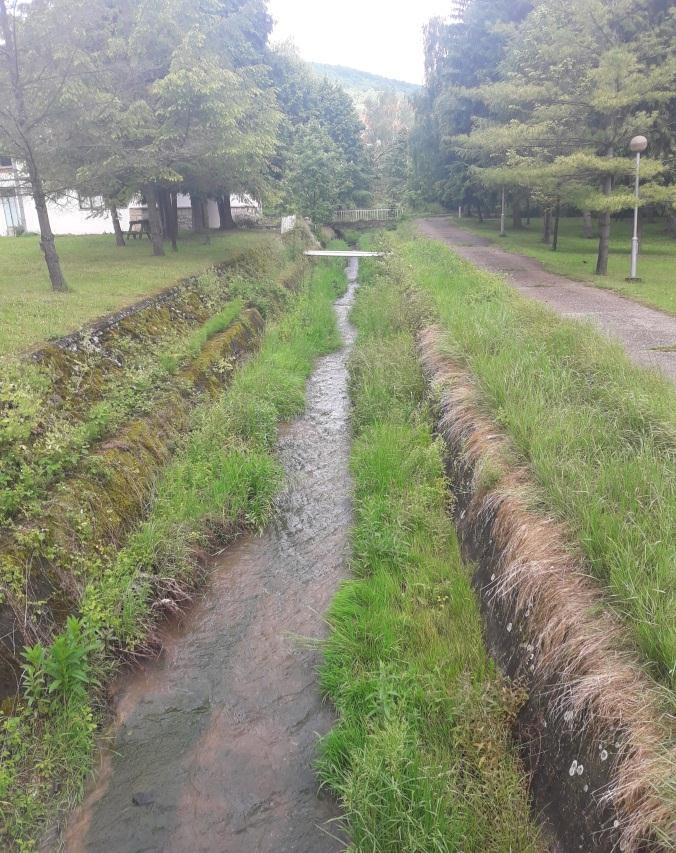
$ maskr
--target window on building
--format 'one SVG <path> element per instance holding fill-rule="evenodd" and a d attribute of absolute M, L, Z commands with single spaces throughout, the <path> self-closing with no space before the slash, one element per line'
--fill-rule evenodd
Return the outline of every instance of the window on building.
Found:
<path fill-rule="evenodd" d="M 12 158 L 8 156 L 0 155 L 0 168 L 12 168 Z"/>
<path fill-rule="evenodd" d="M 21 217 L 21 212 L 17 196 L 15 190 L 7 188 L 0 188 L 0 210 L 2 210 L 6 224 L 9 229 L 14 229 L 22 227 L 23 223 Z"/>
<path fill-rule="evenodd" d="M 104 207 L 104 199 L 100 196 L 83 196 L 78 194 L 79 209 L 86 211 L 101 211 Z"/>

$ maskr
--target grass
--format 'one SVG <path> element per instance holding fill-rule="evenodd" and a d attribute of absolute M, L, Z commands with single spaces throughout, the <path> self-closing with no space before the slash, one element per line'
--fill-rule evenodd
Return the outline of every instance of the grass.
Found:
<path fill-rule="evenodd" d="M 158 477 L 148 514 L 109 566 L 98 572 L 92 568 L 79 611 L 47 649 L 39 644 L 28 650 L 24 682 L 24 704 L 17 714 L 0 719 L 0 837 L 8 849 L 33 850 L 47 818 L 53 819 L 77 799 L 92 765 L 95 733 L 105 715 L 102 686 L 107 683 L 119 662 L 119 651 L 147 651 L 159 602 L 170 611 L 179 608 L 201 574 L 195 553 L 216 538 L 228 538 L 243 527 L 261 527 L 269 517 L 283 475 L 273 453 L 278 421 L 297 415 L 304 407 L 306 381 L 316 357 L 339 346 L 340 340 L 331 303 L 345 286 L 344 275 L 334 263 L 317 267 L 308 286 L 281 319 L 267 327 L 261 351 L 236 374 L 228 391 L 214 402 L 195 410 L 188 439 Z"/>
<path fill-rule="evenodd" d="M 599 287 L 611 289 L 631 298 L 674 315 L 676 311 L 676 287 L 674 283 L 674 266 L 676 262 L 676 240 L 665 234 L 662 223 L 646 223 L 643 227 L 639 260 L 639 274 L 641 282 L 628 282 L 624 280 L 629 274 L 632 222 L 625 219 L 615 221 L 612 226 L 610 250 L 607 276 L 594 275 L 598 240 L 583 238 L 581 228 L 581 218 L 562 218 L 560 222 L 558 250 L 553 253 L 550 247 L 542 243 L 542 220 L 532 218 L 530 228 L 514 231 L 507 227 L 507 237 L 499 237 L 499 223 L 493 219 L 480 225 L 477 220 L 464 218 L 458 222 L 454 216 L 454 222 L 464 228 L 493 240 L 506 250 L 526 254 L 539 260 L 548 271 L 561 274 L 575 280 L 590 282 Z"/>
<path fill-rule="evenodd" d="M 31 235 L 0 240 L 0 357 L 21 351 L 53 337 L 61 336 L 90 321 L 167 287 L 179 279 L 193 274 L 211 265 L 238 257 L 246 250 L 267 243 L 269 235 L 257 232 L 237 232 L 230 234 L 214 234 L 207 246 L 199 238 L 188 235 L 180 241 L 177 254 L 169 249 L 164 257 L 153 258 L 148 241 L 130 241 L 125 248 L 118 248 L 111 235 L 67 236 L 57 238 L 57 246 L 70 291 L 63 295 L 51 291 L 37 236 Z"/>
<path fill-rule="evenodd" d="M 653 674 L 673 689 L 676 677 L 676 563 L 674 547 L 676 540 L 676 401 L 673 386 L 657 375 L 632 365 L 620 348 L 586 325 L 559 318 L 543 306 L 518 296 L 502 279 L 477 270 L 438 242 L 423 240 L 401 230 L 394 244 L 397 257 L 391 261 L 390 276 L 413 282 L 433 301 L 434 313 L 447 333 L 446 349 L 475 375 L 486 410 L 506 431 L 539 487 L 540 506 L 564 521 L 586 556 L 589 570 L 606 590 L 607 598 L 626 623 Z"/>
<path fill-rule="evenodd" d="M 353 314 L 360 335 L 349 369 L 355 439 L 350 462 L 355 482 L 352 579 L 344 584 L 332 603 L 321 683 L 338 710 L 339 722 L 322 742 L 319 766 L 321 777 L 339 794 L 353 851 L 375 853 L 399 853 L 536 851 L 542 849 L 531 821 L 523 779 L 508 742 L 508 721 L 520 702 L 496 674 L 484 650 L 479 613 L 445 508 L 447 499 L 440 445 L 432 434 L 410 320 L 416 309 L 400 288 L 382 279 L 371 281 L 365 271 Z"/>

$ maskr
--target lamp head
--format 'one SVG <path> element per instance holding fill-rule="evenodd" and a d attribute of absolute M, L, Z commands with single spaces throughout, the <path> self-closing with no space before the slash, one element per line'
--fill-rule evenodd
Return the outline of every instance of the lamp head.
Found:
<path fill-rule="evenodd" d="M 632 152 L 642 152 L 646 149 L 648 142 L 646 137 L 642 135 L 637 135 L 631 139 L 629 146 Z"/>

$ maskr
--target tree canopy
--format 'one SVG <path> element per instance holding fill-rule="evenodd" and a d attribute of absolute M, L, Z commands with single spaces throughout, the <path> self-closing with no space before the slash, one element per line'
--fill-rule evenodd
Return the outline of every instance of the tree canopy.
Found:
<path fill-rule="evenodd" d="M 30 5 L 4 0 L 0 4 L 0 152 L 18 163 L 26 190 L 33 195 L 40 215 L 42 242 L 54 287 L 65 289 L 45 202 L 70 190 L 104 198 L 109 209 L 141 195 L 147 204 L 154 253 L 162 254 L 165 237 L 176 243 L 175 195 L 180 192 L 190 193 L 194 207 L 213 197 L 227 220 L 231 192 L 245 194 L 320 218 L 330 218 L 334 207 L 368 199 L 370 172 L 362 137 L 362 126 L 350 97 L 336 84 L 318 76 L 287 48 L 271 49 L 267 43 L 272 24 L 265 0 L 77 0 L 34 0 Z M 315 168 L 316 187 L 310 188 L 307 175 Z M 308 170 L 302 170 L 301 158 L 308 157 Z"/>
<path fill-rule="evenodd" d="M 497 190 L 508 189 L 517 222 L 523 198 L 533 199 L 546 209 L 563 204 L 598 215 L 600 227 L 598 273 L 605 273 L 611 215 L 633 206 L 633 160 L 628 151 L 629 140 L 639 132 L 651 141 L 642 166 L 642 203 L 671 207 L 676 201 L 670 188 L 670 169 L 673 165 L 673 137 L 666 129 L 673 125 L 675 64 L 671 43 L 675 10 L 660 0 L 469 0 L 459 21 L 432 20 L 426 31 L 426 88 L 417 103 L 416 123 L 412 136 L 415 187 L 420 196 L 447 204 L 491 204 Z"/>

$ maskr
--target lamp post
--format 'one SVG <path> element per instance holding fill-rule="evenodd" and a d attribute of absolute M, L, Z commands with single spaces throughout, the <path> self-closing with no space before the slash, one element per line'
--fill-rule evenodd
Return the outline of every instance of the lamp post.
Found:
<path fill-rule="evenodd" d="M 501 202 L 500 229 L 500 237 L 506 237 L 505 226 L 505 189 L 503 185 L 502 189 Z"/>
<path fill-rule="evenodd" d="M 631 151 L 636 153 L 635 184 L 635 195 L 634 218 L 633 233 L 631 251 L 631 269 L 628 281 L 641 281 L 637 276 L 637 264 L 639 247 L 638 232 L 638 214 L 639 192 L 639 177 L 641 152 L 645 151 L 648 143 L 645 136 L 639 135 L 632 138 L 629 146 Z"/>

